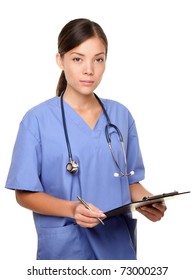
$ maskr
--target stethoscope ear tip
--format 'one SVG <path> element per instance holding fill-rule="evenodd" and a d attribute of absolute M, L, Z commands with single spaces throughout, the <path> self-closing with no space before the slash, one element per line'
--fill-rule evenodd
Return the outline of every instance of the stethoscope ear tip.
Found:
<path fill-rule="evenodd" d="M 135 172 L 133 171 L 129 172 L 128 174 L 124 173 L 123 175 L 123 172 L 120 176 L 120 174 L 116 172 L 114 173 L 114 177 L 120 177 L 127 176 L 131 176 L 135 174 Z"/>

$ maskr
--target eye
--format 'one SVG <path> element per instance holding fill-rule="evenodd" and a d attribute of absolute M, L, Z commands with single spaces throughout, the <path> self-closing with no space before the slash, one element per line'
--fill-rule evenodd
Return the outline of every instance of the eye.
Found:
<path fill-rule="evenodd" d="M 104 58 L 98 58 L 95 60 L 99 63 L 100 63 L 104 62 Z"/>
<path fill-rule="evenodd" d="M 73 58 L 73 61 L 76 62 L 81 62 L 83 60 L 81 58 L 77 57 Z"/>

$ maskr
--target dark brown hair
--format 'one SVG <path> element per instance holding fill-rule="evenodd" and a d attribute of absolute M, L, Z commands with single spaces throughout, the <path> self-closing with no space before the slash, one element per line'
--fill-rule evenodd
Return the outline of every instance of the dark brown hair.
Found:
<path fill-rule="evenodd" d="M 99 24 L 88 19 L 80 18 L 79 19 L 75 19 L 67 23 L 62 29 L 58 37 L 58 51 L 61 57 L 67 52 L 76 47 L 88 39 L 94 36 L 96 36 L 100 38 L 105 46 L 106 50 L 106 54 L 107 56 L 108 43 L 107 38 L 103 30 Z M 64 71 L 62 71 L 62 72 L 59 79 L 56 91 L 56 96 L 60 96 L 62 92 L 66 89 L 67 83 Z"/>

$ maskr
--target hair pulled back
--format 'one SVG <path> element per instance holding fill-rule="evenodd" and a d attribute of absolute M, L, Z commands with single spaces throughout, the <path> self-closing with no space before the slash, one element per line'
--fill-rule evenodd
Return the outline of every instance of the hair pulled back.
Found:
<path fill-rule="evenodd" d="M 75 19 L 69 22 L 64 26 L 59 34 L 58 39 L 58 52 L 62 58 L 65 53 L 78 46 L 85 41 L 90 38 L 94 36 L 96 36 L 100 38 L 105 46 L 106 50 L 106 54 L 107 54 L 108 44 L 107 38 L 103 30 L 99 24 L 88 19 L 82 18 L 78 18 L 80 19 Z M 59 79 L 56 91 L 56 96 L 60 96 L 62 92 L 66 89 L 67 83 L 64 71 L 62 71 Z"/>

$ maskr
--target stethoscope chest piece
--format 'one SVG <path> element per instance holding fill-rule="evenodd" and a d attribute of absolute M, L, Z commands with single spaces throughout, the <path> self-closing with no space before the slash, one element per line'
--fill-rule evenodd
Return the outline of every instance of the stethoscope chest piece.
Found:
<path fill-rule="evenodd" d="M 72 174 L 76 174 L 78 172 L 79 166 L 77 162 L 73 160 L 71 160 L 71 161 L 67 163 L 66 168 L 67 171 Z"/>

